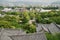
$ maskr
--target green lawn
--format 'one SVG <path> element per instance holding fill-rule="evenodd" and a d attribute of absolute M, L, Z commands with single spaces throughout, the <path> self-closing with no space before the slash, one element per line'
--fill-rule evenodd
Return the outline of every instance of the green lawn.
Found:
<path fill-rule="evenodd" d="M 51 35 L 53 34 L 46 33 L 47 40 L 60 40 L 60 33 L 59 33 L 55 35 Z"/>

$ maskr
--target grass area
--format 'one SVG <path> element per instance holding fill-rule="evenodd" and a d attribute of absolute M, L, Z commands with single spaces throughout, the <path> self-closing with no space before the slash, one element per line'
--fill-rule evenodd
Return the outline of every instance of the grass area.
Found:
<path fill-rule="evenodd" d="M 53 34 L 46 33 L 47 40 L 60 40 L 60 33 L 59 33 L 55 35 L 51 35 Z"/>

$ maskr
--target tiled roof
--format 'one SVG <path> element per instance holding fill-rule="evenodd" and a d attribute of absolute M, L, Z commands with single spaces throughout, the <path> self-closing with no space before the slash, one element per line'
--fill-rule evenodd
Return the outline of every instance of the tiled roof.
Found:
<path fill-rule="evenodd" d="M 17 35 L 9 36 L 14 40 L 47 40 L 45 35 L 44 32 L 39 32 L 41 33 L 36 33 L 23 35 Z"/>
<path fill-rule="evenodd" d="M 7 36 L 18 35 L 26 34 L 24 31 L 16 29 L 2 29 L 0 33 L 1 34 L 0 37 L 1 40 L 13 40 L 9 37 Z"/>
<path fill-rule="evenodd" d="M 39 31 L 37 31 L 38 33 L 41 29 L 41 27 L 46 31 L 47 30 L 51 33 L 53 34 L 58 33 L 60 33 L 60 29 L 58 28 L 56 24 L 53 23 L 49 24 L 38 24 L 39 26 L 35 28 Z"/>

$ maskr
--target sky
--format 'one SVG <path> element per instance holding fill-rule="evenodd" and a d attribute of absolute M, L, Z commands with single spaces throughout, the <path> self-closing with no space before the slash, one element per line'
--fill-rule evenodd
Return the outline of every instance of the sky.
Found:
<path fill-rule="evenodd" d="M 0 0 L 1 1 L 6 1 L 11 2 L 22 1 L 33 2 L 48 2 L 46 3 L 51 2 L 58 1 L 60 0 Z"/>
<path fill-rule="evenodd" d="M 26 1 L 35 2 L 52 2 L 52 1 L 52 0 L 25 0 Z M 54 0 L 53 1 L 54 1 L 58 1 L 56 0 Z M 23 1 L 25 1 L 23 0 L 21 0 Z"/>
<path fill-rule="evenodd" d="M 30 3 L 28 2 L 32 3 L 31 2 L 36 4 L 37 3 L 41 4 L 41 3 L 45 4 L 49 4 L 53 2 L 60 1 L 58 0 L 0 0 L 0 4 L 3 5 L 1 4 L 7 5 L 7 3 L 11 5 L 13 5 L 14 1 L 15 3 L 18 2 L 19 2 L 21 5 L 22 1 L 26 3 L 26 2 Z"/>

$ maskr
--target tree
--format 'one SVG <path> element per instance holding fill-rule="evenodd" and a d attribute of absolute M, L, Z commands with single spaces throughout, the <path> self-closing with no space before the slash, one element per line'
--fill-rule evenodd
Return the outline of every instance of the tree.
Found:
<path fill-rule="evenodd" d="M 29 12 L 30 19 L 34 19 L 35 18 L 35 14 L 33 12 Z"/>
<path fill-rule="evenodd" d="M 35 17 L 37 23 L 40 23 L 42 19 L 43 18 L 39 15 L 36 15 L 36 19 Z"/>
<path fill-rule="evenodd" d="M 29 14 L 28 16 L 28 12 L 23 12 L 22 14 L 22 18 L 20 15 L 21 20 L 23 23 L 27 23 L 30 19 Z"/>
<path fill-rule="evenodd" d="M 5 21 L 0 21 L 0 28 L 13 28 L 10 23 L 11 22 Z"/>
<path fill-rule="evenodd" d="M 7 15 L 5 15 L 4 18 L 4 20 L 12 22 L 10 21 L 16 21 L 16 17 Z"/>

